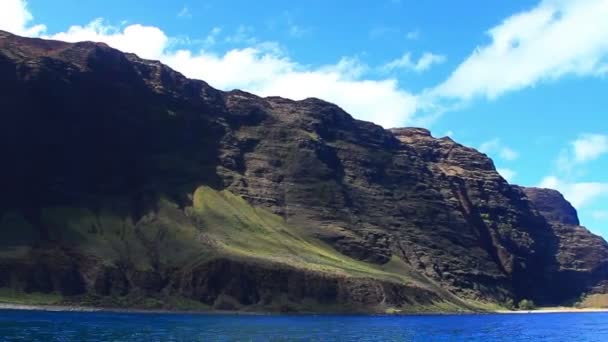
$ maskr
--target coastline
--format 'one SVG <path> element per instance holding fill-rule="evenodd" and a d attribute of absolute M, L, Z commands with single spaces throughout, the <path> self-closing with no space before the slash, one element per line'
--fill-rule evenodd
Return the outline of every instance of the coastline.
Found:
<path fill-rule="evenodd" d="M 282 313 L 266 312 L 232 311 L 226 310 L 210 310 L 206 311 L 198 310 L 177 310 L 155 309 L 140 309 L 116 308 L 94 307 L 80 306 L 58 305 L 32 305 L 20 304 L 0 303 L 0 310 L 42 311 L 55 312 L 95 312 L 149 314 L 184 314 L 207 315 L 279 315 Z M 553 307 L 549 308 L 542 308 L 534 310 L 523 310 L 519 311 L 501 310 L 485 312 L 469 313 L 474 315 L 483 314 L 544 314 L 567 313 L 608 313 L 608 308 L 583 308 L 561 307 Z M 389 315 L 402 316 L 427 314 L 451 314 L 447 312 L 444 313 L 438 312 L 436 313 L 418 313 L 387 314 Z M 316 315 L 322 313 L 290 313 L 293 314 L 312 314 Z M 371 314 L 369 315 L 378 315 L 378 313 Z M 455 314 L 461 315 L 464 313 L 456 313 Z"/>
<path fill-rule="evenodd" d="M 97 312 L 101 313 L 105 312 L 110 313 L 125 313 L 148 314 L 186 314 L 209 315 L 220 315 L 224 314 L 237 315 L 266 315 L 272 313 L 238 311 L 216 310 L 210 310 L 206 311 L 202 310 L 179 310 L 157 309 L 148 309 L 99 307 L 60 305 L 32 305 L 20 304 L 0 303 L 0 310 L 40 311 L 57 312 Z"/>
<path fill-rule="evenodd" d="M 520 311 L 499 310 L 494 313 L 503 314 L 540 314 L 563 313 L 591 313 L 596 312 L 594 313 L 608 312 L 608 308 L 584 308 L 562 307 L 553 307 L 549 308 L 543 308 L 532 310 L 518 310 Z"/>

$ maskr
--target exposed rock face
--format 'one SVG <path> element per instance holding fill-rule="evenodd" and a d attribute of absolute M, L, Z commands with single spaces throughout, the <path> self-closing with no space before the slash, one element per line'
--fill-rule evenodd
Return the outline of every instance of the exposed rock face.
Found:
<path fill-rule="evenodd" d="M 510 298 L 530 298 L 539 303 L 555 303 L 573 298 L 607 281 L 608 245 L 579 225 L 575 210 L 556 192 L 510 186 L 496 171 L 491 158 L 446 138 L 435 139 L 426 129 L 404 128 L 389 130 L 353 118 L 337 106 L 317 99 L 294 101 L 276 97 L 262 98 L 241 91 L 221 92 L 200 81 L 190 80 L 158 62 L 143 60 L 99 44 L 87 42 L 73 44 L 17 37 L 0 31 L 0 101 L 2 129 L 0 148 L 5 165 L 0 172 L 0 227 L 7 249 L 26 248 L 27 253 L 1 259 L 0 286 L 20 287 L 32 291 L 57 291 L 69 295 L 93 292 L 103 296 L 124 295 L 138 290 L 147 293 L 174 292 L 215 306 L 235 305 L 218 299 L 227 294 L 241 305 L 260 303 L 283 294 L 291 298 L 308 298 L 326 304 L 422 304 L 453 297 L 500 302 Z M 412 272 L 408 276 L 429 286 L 416 289 L 390 281 L 337 276 L 219 258 L 185 270 L 186 258 L 168 262 L 163 258 L 179 249 L 136 229 L 134 233 L 152 271 L 137 270 L 133 249 L 127 251 L 129 263 L 104 262 L 89 245 L 81 243 L 76 256 L 70 256 L 79 237 L 60 235 L 64 228 L 54 225 L 47 208 L 79 206 L 98 214 L 108 212 L 145 228 L 156 223 L 146 220 L 147 215 L 159 212 L 160 198 L 176 204 L 178 212 L 171 214 L 158 234 L 171 237 L 173 225 L 194 225 L 206 219 L 187 215 L 194 190 L 202 184 L 237 194 L 256 207 L 273 213 L 306 236 L 325 242 L 346 256 L 383 270 L 398 262 Z M 206 246 L 185 244 L 195 251 Z M 86 221 L 97 234 L 97 224 Z M 54 255 L 44 263 L 42 255 Z"/>
<path fill-rule="evenodd" d="M 270 304 L 278 298 L 285 296 L 291 301 L 312 300 L 317 302 L 321 305 L 338 305 L 342 307 L 349 307 L 355 310 L 362 307 L 372 307 L 382 304 L 387 305 L 401 305 L 405 303 L 412 305 L 424 305 L 440 299 L 436 293 L 409 287 L 389 282 L 379 282 L 369 279 L 355 279 L 327 276 L 278 267 L 266 268 L 251 264 L 241 263 L 223 259 L 219 259 L 203 265 L 172 285 L 179 288 L 181 293 L 216 307 L 227 304 L 221 301 L 226 297 L 236 299 L 237 303 L 247 305 L 262 303 Z M 288 306 L 281 310 L 291 310 Z"/>
<path fill-rule="evenodd" d="M 576 211 L 568 201 L 557 191 L 548 189 L 524 188 L 524 192 L 538 210 L 548 221 L 558 239 L 559 245 L 557 256 L 557 260 L 559 267 L 557 274 L 553 281 L 558 284 L 562 284 L 565 298 L 571 298 L 582 292 L 593 292 L 604 293 L 608 288 L 608 245 L 604 239 L 593 234 L 584 227 L 580 226 Z"/>
<path fill-rule="evenodd" d="M 563 196 L 562 194 L 555 190 L 534 188 L 522 188 L 529 199 L 540 213 L 546 218 L 549 223 L 578 226 L 580 225 L 576 210 Z"/>

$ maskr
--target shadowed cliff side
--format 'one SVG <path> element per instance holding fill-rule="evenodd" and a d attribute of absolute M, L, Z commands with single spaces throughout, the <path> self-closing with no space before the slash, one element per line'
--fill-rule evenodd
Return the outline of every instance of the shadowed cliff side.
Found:
<path fill-rule="evenodd" d="M 117 306 L 201 305 L 212 308 L 305 311 L 376 311 L 473 310 L 484 303 L 498 303 L 526 298 L 541 304 L 558 303 L 579 296 L 582 292 L 601 289 L 607 278 L 608 245 L 579 226 L 575 211 L 551 192 L 510 186 L 496 171 L 490 158 L 449 138 L 434 139 L 428 130 L 416 128 L 384 129 L 371 123 L 356 120 L 337 106 L 318 99 L 294 101 L 277 97 L 262 98 L 242 91 L 221 92 L 202 81 L 190 80 L 156 61 L 148 61 L 90 41 L 75 44 L 19 37 L 0 31 L 0 93 L 1 123 L 0 148 L 5 166 L 0 170 L 0 271 L 0 286 L 23 292 L 58 293 L 73 302 Z"/>
<path fill-rule="evenodd" d="M 584 227 L 580 226 L 576 210 L 572 206 L 560 193 L 554 190 L 533 188 L 522 188 L 527 196 L 538 210 L 547 220 L 558 239 L 559 247 L 557 256 L 558 268 L 553 280 L 554 284 L 561 284 L 556 292 L 554 288 L 546 289 L 554 296 L 558 296 L 565 300 L 575 298 L 582 293 L 605 293 L 608 289 L 608 245 L 604 239 L 592 233 Z"/>

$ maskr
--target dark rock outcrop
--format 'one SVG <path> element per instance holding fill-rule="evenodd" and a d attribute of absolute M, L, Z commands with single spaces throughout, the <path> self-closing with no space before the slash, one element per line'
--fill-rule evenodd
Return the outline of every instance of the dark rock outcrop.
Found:
<path fill-rule="evenodd" d="M 337 106 L 318 99 L 294 101 L 277 97 L 261 98 L 242 91 L 220 92 L 202 81 L 190 80 L 156 61 L 148 61 L 90 41 L 75 44 L 19 37 L 0 31 L 0 131 L 0 152 L 4 158 L 0 174 L 0 233 L 5 253 L 0 253 L 0 286 L 77 295 L 123 296 L 131 293 L 160 294 L 174 293 L 222 308 L 269 302 L 284 295 L 292 302 L 306 298 L 330 305 L 428 304 L 440 300 L 458 301 L 455 297 L 490 302 L 527 298 L 542 304 L 559 303 L 598 287 L 607 280 L 608 245 L 579 225 L 575 210 L 556 192 L 511 186 L 496 172 L 492 159 L 447 137 L 435 139 L 427 129 L 415 128 L 384 129 L 371 123 L 356 120 Z M 268 264 L 236 262 L 226 256 L 193 264 L 185 259 L 171 260 L 183 246 L 206 253 L 220 245 L 201 238 L 196 248 L 175 236 L 172 226 L 203 226 L 210 218 L 189 216 L 193 190 L 202 185 L 237 194 L 254 207 L 274 213 L 304 236 L 331 246 L 345 256 L 368 263 L 373 269 L 384 270 L 397 263 L 412 270 L 407 276 L 429 286 L 418 288 L 384 280 L 334 276 Z M 75 227 L 108 239 L 110 262 L 98 253 L 98 245 L 69 230 Z M 100 227 L 111 226 L 125 239 L 129 239 L 127 224 L 134 225 L 132 243 L 117 248 Z M 157 212 L 162 201 L 173 202 L 178 209 L 160 223 L 147 218 Z M 108 213 L 123 220 L 121 224 L 101 220 Z"/>
<path fill-rule="evenodd" d="M 565 300 L 573 298 L 585 292 L 605 293 L 608 276 L 608 245 L 604 239 L 592 233 L 584 227 L 580 226 L 576 210 L 559 192 L 550 189 L 524 188 L 524 192 L 540 213 L 548 222 L 557 238 L 559 245 L 556 257 L 558 265 L 557 273 L 554 277 L 553 282 L 559 284 L 560 292 L 553 294 Z"/>
<path fill-rule="evenodd" d="M 226 305 L 226 299 L 233 300 L 236 305 L 251 305 L 259 303 L 269 306 L 278 304 L 281 311 L 296 310 L 290 308 L 290 303 L 305 301 L 314 301 L 320 306 L 326 305 L 359 310 L 380 305 L 396 306 L 403 305 L 429 305 L 441 299 L 436 293 L 391 282 L 381 282 L 371 279 L 356 279 L 303 272 L 275 265 L 271 268 L 223 259 L 219 259 L 202 265 L 183 275 L 172 286 L 180 293 L 220 309 L 219 305 Z"/>

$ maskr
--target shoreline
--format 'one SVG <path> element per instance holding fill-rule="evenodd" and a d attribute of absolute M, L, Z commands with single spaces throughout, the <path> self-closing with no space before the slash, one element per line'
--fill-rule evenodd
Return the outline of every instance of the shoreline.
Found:
<path fill-rule="evenodd" d="M 185 314 L 208 315 L 268 315 L 273 313 L 237 311 L 213 310 L 206 311 L 204 310 L 180 310 L 158 309 L 117 308 L 107 307 L 96 307 L 72 305 L 36 305 L 22 304 L 0 303 L 0 310 L 36 311 L 59 312 L 110 313 L 117 313 L 152 314 Z"/>
<path fill-rule="evenodd" d="M 603 312 L 608 313 L 608 308 L 584 308 L 562 307 L 557 307 L 553 308 L 543 308 L 532 310 L 517 310 L 513 311 L 507 310 L 499 310 L 494 313 L 501 314 L 540 314 L 563 313 L 601 313 Z"/>
<path fill-rule="evenodd" d="M 180 314 L 203 315 L 285 315 L 278 312 L 255 312 L 239 311 L 217 310 L 179 310 L 157 309 L 140 309 L 96 307 L 61 305 L 35 305 L 0 303 L 0 310 L 38 311 L 55 312 L 77 312 L 106 313 L 161 314 Z M 474 312 L 468 313 L 473 315 L 500 314 L 545 314 L 568 313 L 608 313 L 608 308 L 583 308 L 561 307 L 553 307 L 551 308 L 543 308 L 532 310 L 524 310 L 518 311 L 502 310 L 483 312 Z M 369 315 L 385 315 L 398 316 L 421 315 L 448 315 L 452 313 L 447 312 L 438 312 L 436 313 L 417 313 L 389 314 L 369 313 Z M 315 315 L 330 314 L 332 313 L 287 313 L 293 315 Z M 453 313 L 456 315 L 468 314 L 466 313 Z"/>

